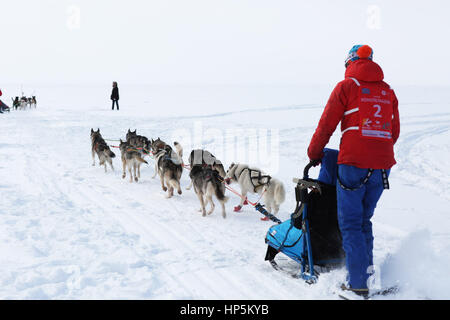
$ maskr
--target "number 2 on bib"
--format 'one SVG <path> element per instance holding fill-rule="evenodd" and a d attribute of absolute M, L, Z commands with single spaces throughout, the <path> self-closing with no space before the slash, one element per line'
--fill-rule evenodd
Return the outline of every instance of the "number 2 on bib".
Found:
<path fill-rule="evenodd" d="M 391 90 L 385 88 L 375 84 L 360 85 L 358 102 L 359 106 L 360 122 L 359 130 L 362 137 L 370 139 L 387 140 L 392 139 L 392 128 L 393 104 Z"/>

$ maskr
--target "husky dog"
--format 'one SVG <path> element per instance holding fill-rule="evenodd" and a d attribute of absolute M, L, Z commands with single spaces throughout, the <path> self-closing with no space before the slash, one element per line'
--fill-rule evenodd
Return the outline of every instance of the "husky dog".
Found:
<path fill-rule="evenodd" d="M 156 140 L 151 139 L 150 144 L 150 150 L 154 157 L 157 154 L 162 150 L 164 150 L 167 144 L 158 137 Z M 152 175 L 153 180 L 156 176 L 158 171 L 157 166 L 158 168 L 158 164 L 159 163 L 155 162 L 155 172 L 153 176 Z M 181 156 L 182 158 L 182 154 L 181 152 Z"/>
<path fill-rule="evenodd" d="M 139 135 L 137 135 L 136 130 L 133 132 L 129 131 L 131 130 L 129 129 L 126 135 L 126 142 L 132 146 L 139 148 L 138 152 L 139 151 L 141 155 L 146 154 L 148 154 L 148 151 L 150 151 L 151 145 L 150 146 L 150 141 L 147 137 Z"/>
<path fill-rule="evenodd" d="M 151 139 L 150 143 L 151 151 L 155 154 L 161 150 L 163 150 L 167 144 L 158 137 L 156 140 Z"/>
<path fill-rule="evenodd" d="M 20 103 L 18 95 L 17 97 L 16 95 L 15 99 L 11 98 L 13 102 L 13 109 L 17 110 L 20 106 Z"/>
<path fill-rule="evenodd" d="M 37 104 L 37 101 L 35 96 L 32 96 L 31 99 L 31 107 L 32 107 L 36 108 Z"/>
<path fill-rule="evenodd" d="M 137 183 L 140 176 L 140 167 L 142 163 L 148 164 L 148 162 L 141 158 L 141 154 L 137 151 L 128 143 L 124 142 L 120 139 L 119 147 L 121 152 L 121 156 L 123 168 L 123 173 L 122 178 L 124 179 L 126 176 L 126 169 L 127 167 L 130 175 L 130 182 L 133 182 L 133 174 L 134 172 L 134 179 Z M 137 176 L 136 173 L 136 168 L 137 170 Z M 132 169 L 134 170 L 132 174 Z"/>
<path fill-rule="evenodd" d="M 225 196 L 225 185 L 222 183 L 223 179 L 220 175 L 219 171 L 213 169 L 211 165 L 204 166 L 200 164 L 201 165 L 197 165 L 191 166 L 191 170 L 189 175 L 193 184 L 195 193 L 196 193 L 200 202 L 202 215 L 203 217 L 206 216 L 206 207 L 207 203 L 210 203 L 210 209 L 207 213 L 209 215 L 214 211 L 215 207 L 214 203 L 212 199 L 213 195 L 218 199 L 221 205 L 222 209 L 222 214 L 223 218 L 226 218 L 225 204 L 228 200 L 228 197 Z"/>
<path fill-rule="evenodd" d="M 112 152 L 107 144 L 100 134 L 100 130 L 94 131 L 91 127 L 91 144 L 92 150 L 93 166 L 95 166 L 95 154 L 96 152 L 99 159 L 99 164 L 105 166 L 105 172 L 107 172 L 106 161 L 110 164 L 112 170 L 114 171 L 114 166 L 113 168 L 112 159 L 116 155 Z"/>
<path fill-rule="evenodd" d="M 189 158 L 189 163 L 191 170 L 195 166 L 199 165 L 203 167 L 209 166 L 213 169 L 217 171 L 222 179 L 223 180 L 226 174 L 224 168 L 223 164 L 213 155 L 209 151 L 201 149 L 196 149 L 191 151 Z M 192 179 L 190 185 L 185 189 L 189 191 L 192 187 Z"/>
<path fill-rule="evenodd" d="M 225 179 L 226 183 L 237 182 L 240 186 L 243 197 L 239 205 L 234 208 L 234 211 L 238 212 L 246 202 L 247 193 L 256 193 L 262 196 L 268 212 L 272 214 L 272 209 L 274 210 L 273 214 L 277 214 L 280 206 L 285 201 L 285 190 L 282 182 L 265 174 L 260 169 L 252 168 L 245 164 L 238 164 L 232 163 L 227 172 Z"/>
<path fill-rule="evenodd" d="M 21 110 L 25 110 L 27 105 L 27 98 L 23 96 L 22 96 L 20 100 L 20 108 Z"/>
<path fill-rule="evenodd" d="M 156 163 L 156 171 L 160 177 L 162 189 L 165 191 L 168 191 L 168 198 L 172 198 L 175 189 L 177 189 L 178 194 L 182 194 L 180 183 L 180 179 L 182 174 L 183 169 L 182 152 L 183 150 L 181 146 L 178 142 L 173 142 L 176 149 L 175 151 L 168 145 L 165 146 L 164 149 L 160 150 L 154 155 Z"/>

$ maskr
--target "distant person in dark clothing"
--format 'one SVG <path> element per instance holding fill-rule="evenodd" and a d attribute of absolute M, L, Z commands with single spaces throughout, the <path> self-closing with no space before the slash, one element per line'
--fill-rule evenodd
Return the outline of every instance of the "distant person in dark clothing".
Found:
<path fill-rule="evenodd" d="M 112 104 L 112 110 L 114 110 L 114 105 L 118 106 L 117 107 L 117 110 L 119 110 L 119 106 L 118 102 L 119 98 L 119 91 L 118 87 L 117 82 L 113 82 L 113 87 L 111 96 Z"/>

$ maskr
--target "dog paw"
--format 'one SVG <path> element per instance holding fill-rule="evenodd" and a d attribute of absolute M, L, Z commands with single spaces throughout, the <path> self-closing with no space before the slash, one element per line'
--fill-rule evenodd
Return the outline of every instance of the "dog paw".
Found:
<path fill-rule="evenodd" d="M 178 194 L 181 195 L 182 194 L 182 190 L 178 190 Z"/>
<path fill-rule="evenodd" d="M 135 181 L 138 182 L 138 177 L 135 177 Z"/>
<path fill-rule="evenodd" d="M 169 189 L 166 187 L 162 187 L 163 192 L 164 191 L 167 191 Z"/>
<path fill-rule="evenodd" d="M 125 179 L 126 175 L 124 174 L 123 173 L 122 178 Z"/>

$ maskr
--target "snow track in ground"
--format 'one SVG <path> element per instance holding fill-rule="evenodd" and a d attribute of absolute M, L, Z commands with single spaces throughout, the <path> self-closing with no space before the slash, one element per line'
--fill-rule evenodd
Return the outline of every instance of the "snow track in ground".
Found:
<path fill-rule="evenodd" d="M 256 128 L 280 129 L 280 170 L 274 175 L 284 182 L 288 195 L 279 215 L 281 220 L 287 219 L 294 206 L 292 177 L 299 177 L 307 160 L 305 150 L 322 110 L 315 105 L 278 108 L 265 108 L 198 117 L 154 118 L 150 110 L 136 117 L 136 111 L 115 113 L 97 110 L 46 108 L 23 112 L 14 112 L 0 119 L 5 134 L 0 136 L 0 194 L 0 257 L 0 298 L 61 299 L 133 298 L 140 299 L 335 299 L 334 290 L 346 277 L 343 269 L 322 275 L 316 285 L 311 286 L 274 271 L 264 260 L 265 250 L 264 236 L 271 224 L 259 221 L 261 215 L 248 206 L 243 213 L 233 213 L 232 208 L 239 200 L 231 194 L 227 206 L 227 219 L 222 219 L 218 205 L 213 215 L 203 218 L 198 211 L 199 205 L 195 192 L 184 190 L 189 183 L 188 172 L 184 170 L 182 178 L 183 194 L 167 200 L 158 179 L 151 179 L 154 168 L 152 160 L 142 167 L 139 184 L 121 178 L 120 152 L 115 148 L 114 172 L 91 166 L 89 128 L 100 128 L 104 138 L 123 138 L 128 128 L 137 128 L 139 134 L 170 141 L 174 128 L 193 128 L 196 121 L 202 121 L 205 128 L 246 127 L 249 118 Z M 400 293 L 398 298 L 449 298 L 447 291 L 442 289 L 447 283 L 415 286 L 407 281 L 416 281 L 415 269 L 410 266 L 408 279 L 399 276 L 399 268 L 408 268 L 404 262 L 411 250 L 404 242 L 419 231 L 418 252 L 429 252 L 429 262 L 444 274 L 450 246 L 448 206 L 450 184 L 448 167 L 449 151 L 450 114 L 440 112 L 441 106 L 434 106 L 433 113 L 426 117 L 411 106 L 402 111 L 402 134 L 396 149 L 399 164 L 391 173 L 391 190 L 384 195 L 374 218 L 375 240 L 375 260 L 381 267 L 383 281 L 402 280 L 408 290 Z M 294 262 L 280 256 L 280 264 L 293 273 L 299 269 Z M 219 147 L 213 139 L 207 145 L 213 152 Z M 330 147 L 337 147 L 339 136 L 334 135 Z M 422 262 L 418 271 L 428 268 L 427 260 Z M 426 223 L 422 223 L 424 211 L 428 209 Z M 191 148 L 184 146 L 185 160 Z"/>

